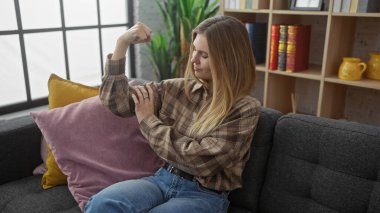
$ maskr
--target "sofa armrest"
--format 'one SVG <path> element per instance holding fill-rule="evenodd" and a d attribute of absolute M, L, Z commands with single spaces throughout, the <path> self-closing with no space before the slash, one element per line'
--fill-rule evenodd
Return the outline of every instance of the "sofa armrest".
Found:
<path fill-rule="evenodd" d="M 41 132 L 30 115 L 8 120 L 0 121 L 0 184 L 23 178 L 24 177 L 31 176 L 34 169 L 37 166 L 42 162 L 40 155 Z"/>

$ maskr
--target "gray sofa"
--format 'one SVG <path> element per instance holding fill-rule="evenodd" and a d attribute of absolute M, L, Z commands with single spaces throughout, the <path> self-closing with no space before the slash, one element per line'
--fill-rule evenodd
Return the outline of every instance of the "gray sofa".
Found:
<path fill-rule="evenodd" d="M 352 122 L 340 121 L 304 115 L 294 114 L 283 115 L 275 110 L 263 108 L 256 133 L 253 141 L 250 159 L 243 174 L 244 187 L 231 192 L 229 198 L 231 202 L 229 212 L 239 213 L 260 212 L 291 212 L 314 213 L 318 212 L 371 213 L 380 212 L 380 128 Z M 34 213 L 51 212 L 71 213 L 80 211 L 66 186 L 61 186 L 46 190 L 42 190 L 40 186 L 41 176 L 31 176 L 33 170 L 41 161 L 39 152 L 41 133 L 31 118 L 27 116 L 0 123 L 0 212 L 23 212 Z"/>

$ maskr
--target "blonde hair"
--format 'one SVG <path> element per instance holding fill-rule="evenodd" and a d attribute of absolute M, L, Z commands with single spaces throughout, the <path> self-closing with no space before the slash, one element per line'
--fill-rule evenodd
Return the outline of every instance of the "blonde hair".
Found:
<path fill-rule="evenodd" d="M 234 103 L 241 98 L 250 94 L 254 86 L 255 78 L 255 61 L 248 34 L 244 24 L 239 20 L 235 18 L 227 16 L 216 16 L 205 20 L 196 27 L 192 33 L 192 40 L 193 42 L 198 34 L 205 35 L 208 43 L 209 56 L 212 81 L 212 97 L 211 103 L 201 109 L 190 129 L 190 134 L 201 137 L 207 134 L 220 124 L 228 114 Z M 206 84 L 202 80 L 197 78 L 194 74 L 193 64 L 190 55 L 186 68 L 185 77 L 194 79 L 203 84 Z M 189 89 L 186 85 L 186 94 L 190 97 Z M 193 53 L 193 44 L 190 48 L 190 53 Z"/>

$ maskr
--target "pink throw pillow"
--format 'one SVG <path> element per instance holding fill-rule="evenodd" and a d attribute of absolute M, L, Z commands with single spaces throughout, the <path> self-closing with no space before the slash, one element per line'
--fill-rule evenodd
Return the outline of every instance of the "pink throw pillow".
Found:
<path fill-rule="evenodd" d="M 31 113 L 33 117 L 50 147 L 59 167 L 64 174 L 68 176 L 68 186 L 70 191 L 82 210 L 89 198 L 104 188 L 114 183 L 125 180 L 138 178 L 151 175 L 161 166 L 163 162 L 152 150 L 147 141 L 142 135 L 138 127 L 137 117 L 122 118 L 113 114 L 102 105 L 100 99 L 96 96 L 64 107 L 51 110 Z"/>

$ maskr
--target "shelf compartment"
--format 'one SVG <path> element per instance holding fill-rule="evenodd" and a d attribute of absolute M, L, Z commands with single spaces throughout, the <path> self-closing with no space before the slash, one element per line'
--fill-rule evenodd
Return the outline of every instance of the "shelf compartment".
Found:
<path fill-rule="evenodd" d="M 332 83 L 325 82 L 324 85 L 322 98 L 321 105 L 321 109 L 320 116 L 325 117 L 337 119 L 339 119 L 343 118 L 344 110 L 344 106 L 346 95 L 345 97 L 346 91 L 346 86 L 344 85 Z"/>
<path fill-rule="evenodd" d="M 274 74 L 270 71 L 268 78 L 267 100 L 266 106 L 272 108 L 276 109 L 284 113 L 289 113 L 294 112 L 292 100 L 292 94 L 294 94 L 295 102 L 295 112 L 303 114 L 316 115 L 319 96 L 320 81 L 313 80 L 300 78 L 296 78 L 291 76 L 279 75 Z"/>
<path fill-rule="evenodd" d="M 256 79 L 254 88 L 251 94 L 254 97 L 259 100 L 262 104 L 263 106 L 264 95 L 264 91 L 265 85 L 264 87 L 265 77 L 265 73 L 261 72 L 256 72 Z"/>
<path fill-rule="evenodd" d="M 330 76 L 325 78 L 325 81 L 328 82 L 340 84 L 352 86 L 357 87 L 359 87 L 371 89 L 375 89 L 380 90 L 380 81 L 376 80 L 366 79 L 368 78 L 362 78 L 362 80 L 356 81 L 351 81 L 339 79 L 337 76 Z"/>
<path fill-rule="evenodd" d="M 236 8 L 232 9 L 229 5 L 225 5 L 226 1 L 227 0 L 221 0 L 220 3 L 221 7 L 225 10 L 223 11 L 236 11 L 243 10 L 248 11 L 253 10 L 257 11 L 268 10 L 269 12 L 269 8 L 270 0 L 254 0 L 253 2 L 252 9 L 247 8 L 243 9 L 244 6 L 239 9 Z M 233 6 L 231 7 L 235 7 L 237 6 Z M 236 2 L 238 3 L 240 2 Z"/>
<path fill-rule="evenodd" d="M 317 13 L 318 12 L 327 12 L 328 5 L 330 4 L 330 0 L 324 0 L 324 8 L 323 6 L 322 11 L 317 11 L 309 10 L 311 11 L 301 10 L 291 10 L 289 9 L 290 7 L 291 0 L 272 0 L 272 4 L 271 8 L 274 10 L 285 10 L 294 11 L 298 13 L 299 12 Z"/>
<path fill-rule="evenodd" d="M 322 76 L 321 75 L 321 65 L 315 65 L 311 64 L 308 70 L 306 70 L 298 72 L 289 72 L 277 70 L 270 70 L 269 72 L 273 74 L 279 75 L 283 75 L 285 76 L 302 78 L 306 79 L 315 80 L 321 80 Z"/>
<path fill-rule="evenodd" d="M 226 9 L 224 10 L 225 14 L 226 15 L 238 13 L 253 14 L 259 13 L 268 14 L 270 13 L 270 10 L 268 9 Z"/>
<path fill-rule="evenodd" d="M 327 17 L 323 16 L 306 16 L 294 15 L 274 14 L 272 18 L 272 24 L 280 24 L 291 25 L 298 24 L 307 25 L 311 25 L 311 29 L 309 55 L 309 64 L 322 64 L 325 42 L 326 37 Z"/>
<path fill-rule="evenodd" d="M 374 52 L 380 52 L 380 23 L 377 18 L 357 16 L 354 17 L 350 16 L 333 16 L 331 22 L 331 27 L 328 45 L 329 49 L 326 55 L 326 71 L 325 76 L 337 76 L 338 74 L 339 67 L 342 62 L 343 57 L 357 57 L 361 59 L 365 62 L 367 62 L 369 58 L 369 53 Z"/>
<path fill-rule="evenodd" d="M 284 10 L 275 10 L 271 13 L 275 14 L 292 15 L 296 15 L 313 16 L 328 16 L 329 14 L 329 12 L 325 11 L 308 11 Z"/>
<path fill-rule="evenodd" d="M 242 21 L 243 22 L 255 22 L 268 23 L 269 21 L 269 14 L 267 13 L 254 13 L 244 12 L 240 12 L 240 10 L 235 11 L 233 12 L 225 11 L 225 13 L 223 14 L 234 17 Z"/>
<path fill-rule="evenodd" d="M 376 18 L 380 17 L 380 13 L 340 13 L 334 12 L 333 11 L 332 16 L 339 16 L 354 17 L 378 17 Z"/>
<path fill-rule="evenodd" d="M 265 66 L 265 64 L 257 64 L 256 67 L 256 71 L 262 72 L 266 72 L 267 70 Z"/>
<path fill-rule="evenodd" d="M 338 84 L 334 82 L 325 82 L 323 93 L 323 97 L 321 107 L 321 116 L 336 119 L 341 119 L 374 125 L 380 126 L 380 113 L 378 113 L 378 106 L 379 105 L 375 104 L 380 102 L 380 91 L 375 89 L 364 88 L 348 85 L 342 84 Z"/>
<path fill-rule="evenodd" d="M 346 99 L 344 111 L 344 116 L 347 120 L 354 121 L 367 124 L 380 126 L 380 115 L 379 110 L 378 103 L 380 103 L 380 91 L 378 90 L 363 88 L 347 86 L 346 93 Z"/>
<path fill-rule="evenodd" d="M 285 10 L 289 9 L 290 4 L 289 6 L 290 1 L 278 0 L 272 0 L 272 2 L 271 9 L 274 10 Z"/>

